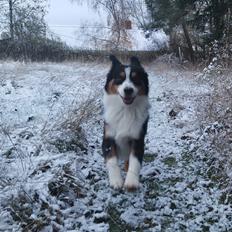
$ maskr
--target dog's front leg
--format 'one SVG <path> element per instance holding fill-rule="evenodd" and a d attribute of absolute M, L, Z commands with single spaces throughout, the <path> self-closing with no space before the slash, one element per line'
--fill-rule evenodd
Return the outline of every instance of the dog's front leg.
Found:
<path fill-rule="evenodd" d="M 129 167 L 127 173 L 126 179 L 124 185 L 125 189 L 128 191 L 134 191 L 139 188 L 139 176 L 142 163 L 142 161 L 144 153 L 144 143 L 143 139 L 138 139 L 140 140 L 134 140 L 132 144 L 132 147 L 131 152 L 129 158 Z"/>
<path fill-rule="evenodd" d="M 118 189 L 122 187 L 123 183 L 122 177 L 121 176 L 120 169 L 118 164 L 118 160 L 116 150 L 116 144 L 113 138 L 104 138 L 103 141 L 102 148 L 106 163 L 106 168 L 107 166 L 108 171 L 110 186 L 114 188 L 114 189 Z"/>

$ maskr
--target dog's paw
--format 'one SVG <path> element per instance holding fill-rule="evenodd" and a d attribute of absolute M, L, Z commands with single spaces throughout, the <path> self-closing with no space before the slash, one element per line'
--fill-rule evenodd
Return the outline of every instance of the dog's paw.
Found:
<path fill-rule="evenodd" d="M 121 176 L 115 176 L 111 178 L 110 179 L 110 186 L 115 189 L 121 189 L 123 185 L 123 181 Z"/>
<path fill-rule="evenodd" d="M 130 191 L 128 192 L 136 191 L 139 187 L 140 186 L 139 181 L 139 177 L 138 177 L 134 175 L 130 175 L 128 172 L 128 174 L 125 181 L 124 186 L 125 190 Z"/>

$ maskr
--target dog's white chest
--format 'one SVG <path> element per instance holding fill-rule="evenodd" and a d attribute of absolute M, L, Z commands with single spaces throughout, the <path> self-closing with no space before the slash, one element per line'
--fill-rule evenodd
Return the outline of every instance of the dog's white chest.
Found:
<path fill-rule="evenodd" d="M 116 141 L 125 138 L 129 138 L 138 139 L 143 125 L 148 116 L 148 98 L 145 96 L 137 96 L 133 104 L 128 106 L 124 104 L 118 95 L 110 95 L 104 94 L 104 106 L 105 110 L 104 115 L 105 122 L 107 123 L 108 127 L 106 132 L 108 137 L 113 137 Z"/>

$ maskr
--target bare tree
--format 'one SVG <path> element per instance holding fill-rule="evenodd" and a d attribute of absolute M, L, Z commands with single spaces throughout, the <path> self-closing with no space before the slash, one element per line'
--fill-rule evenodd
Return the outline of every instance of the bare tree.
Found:
<path fill-rule="evenodd" d="M 25 1 L 21 0 L 0 0 L 0 5 L 1 3 L 3 7 L 1 7 L 0 11 L 0 15 L 2 16 L 1 20 L 1 24 L 8 25 L 9 38 L 10 36 L 11 40 L 17 39 L 18 38 L 16 37 L 21 35 L 15 33 L 23 32 L 20 30 L 20 26 L 22 28 L 27 26 L 29 21 L 33 21 L 36 17 L 37 18 L 36 23 L 38 27 L 38 25 L 39 20 L 44 25 L 45 5 L 46 0 L 30 0 Z M 39 27 L 38 30 L 36 31 L 39 31 Z"/>
<path fill-rule="evenodd" d="M 92 7 L 97 10 L 103 9 L 107 14 L 108 27 L 110 28 L 110 33 L 111 33 L 108 39 L 107 39 L 109 43 L 108 44 L 111 49 L 116 49 L 128 47 L 130 44 L 130 42 L 127 30 L 125 26 L 125 22 L 130 19 L 129 18 L 129 11 L 127 2 L 124 0 L 88 0 L 88 4 Z M 81 1 L 79 0 L 71 0 L 72 2 L 76 2 L 81 3 Z"/>
<path fill-rule="evenodd" d="M 147 7 L 145 3 L 145 0 L 125 0 L 129 14 L 136 22 L 137 26 L 143 29 L 146 29 L 148 21 L 148 16 Z"/>
<path fill-rule="evenodd" d="M 9 22 L 10 32 L 11 38 L 13 41 L 14 37 L 13 24 L 13 1 L 11 0 L 9 0 Z"/>
<path fill-rule="evenodd" d="M 0 44 L 0 57 L 11 57 L 15 59 L 28 59 L 36 57 L 39 53 L 46 42 L 46 24 L 44 18 L 45 14 L 46 0 L 0 0 L 0 2 L 3 6 L 0 10 L 1 23 L 0 24 L 2 30 Z"/>

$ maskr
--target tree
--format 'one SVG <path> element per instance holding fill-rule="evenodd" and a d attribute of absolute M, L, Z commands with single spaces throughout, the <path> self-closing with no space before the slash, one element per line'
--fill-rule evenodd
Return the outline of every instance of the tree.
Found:
<path fill-rule="evenodd" d="M 191 39 L 190 38 L 188 28 L 187 29 L 188 17 L 189 13 L 193 10 L 194 2 L 194 0 L 193 1 L 187 0 L 174 0 L 176 1 L 168 0 L 146 0 L 146 3 L 150 14 L 151 20 L 149 27 L 152 28 L 160 29 L 164 29 L 165 32 L 171 36 L 172 36 L 173 31 L 178 27 L 182 27 L 189 51 L 190 55 L 192 61 L 194 61 L 194 53 Z"/>
<path fill-rule="evenodd" d="M 130 45 L 130 42 L 127 30 L 125 26 L 125 22 L 129 20 L 130 14 L 130 8 L 127 1 L 125 0 L 88 0 L 88 4 L 92 7 L 97 10 L 101 9 L 105 11 L 107 15 L 108 26 L 110 30 L 110 35 L 108 39 L 107 37 L 109 48 L 114 49 L 124 49 Z M 80 3 L 82 1 L 76 0 L 72 0 Z M 105 43 L 105 39 L 104 37 L 104 41 Z"/>
<path fill-rule="evenodd" d="M 198 36 L 201 41 L 201 45 L 204 49 L 205 44 L 209 44 L 211 42 L 215 40 L 219 40 L 223 38 L 226 27 L 227 27 L 228 21 L 226 22 L 229 12 L 231 12 L 232 4 L 231 0 L 207 0 L 209 1 L 201 0 L 146 0 L 146 2 L 149 12 L 151 20 L 149 27 L 152 28 L 162 28 L 170 35 L 181 27 L 191 56 L 191 60 L 194 60 L 194 55 L 193 44 L 190 38 L 189 32 L 189 28 L 191 29 L 193 36 Z"/>
<path fill-rule="evenodd" d="M 210 32 L 208 37 L 209 41 L 218 40 L 219 40 L 223 37 L 223 33 L 225 29 L 226 25 L 226 19 L 229 12 L 232 8 L 232 4 L 231 0 L 210 0 L 206 2 L 205 2 L 201 0 L 197 0 L 195 6 L 195 11 L 193 22 L 195 27 L 201 31 L 206 30 Z"/>
<path fill-rule="evenodd" d="M 45 22 L 44 20 L 45 12 L 45 4 L 46 0 L 33 0 L 29 1 L 17 0 L 0 0 L 0 2 L 4 7 L 0 8 L 0 12 L 2 16 L 2 22 L 5 26 L 5 30 L 7 30 L 9 34 L 9 37 L 13 40 L 17 39 L 22 36 L 20 33 L 25 33 L 25 31 L 29 32 L 32 28 L 31 27 L 34 22 L 35 26 L 36 24 L 37 30 L 34 30 L 34 35 L 36 31 L 39 33 L 42 25 L 44 30 L 45 26 Z M 40 27 L 38 27 L 39 25 L 40 23 Z"/>
<path fill-rule="evenodd" d="M 42 48 L 46 42 L 46 24 L 44 19 L 45 13 L 45 4 L 46 0 L 30 0 L 25 1 L 21 0 L 0 0 L 4 7 L 1 8 L 0 11 L 2 18 L 1 24 L 3 29 L 2 36 L 0 36 L 4 39 L 0 42 L 0 52 L 1 57 L 11 57 L 15 59 L 30 59 L 38 54 L 40 48 Z"/>
<path fill-rule="evenodd" d="M 11 0 L 9 0 L 9 18 L 10 32 L 11 38 L 13 41 L 14 37 L 14 32 L 13 27 L 14 29 L 13 24 L 13 1 Z"/>
<path fill-rule="evenodd" d="M 129 13 L 129 14 L 136 22 L 138 26 L 139 27 L 145 30 L 147 29 L 148 17 L 147 7 L 145 3 L 145 0 L 125 0 Z"/>

